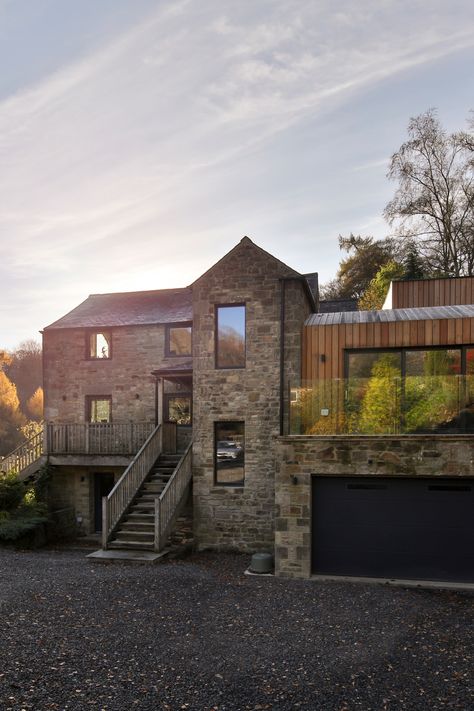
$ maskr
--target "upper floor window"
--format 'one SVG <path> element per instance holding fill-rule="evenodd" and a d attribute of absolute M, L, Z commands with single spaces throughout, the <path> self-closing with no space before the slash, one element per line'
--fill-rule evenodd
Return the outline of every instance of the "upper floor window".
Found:
<path fill-rule="evenodd" d="M 192 356 L 192 329 L 191 325 L 187 324 L 185 325 L 171 325 L 166 327 L 166 346 L 165 348 L 167 356 Z"/>
<path fill-rule="evenodd" d="M 87 359 L 111 359 L 111 334 L 108 330 L 102 332 L 89 332 L 87 335 Z"/>
<path fill-rule="evenodd" d="M 216 368 L 244 368 L 246 359 L 246 308 L 244 304 L 237 305 L 216 306 Z"/>

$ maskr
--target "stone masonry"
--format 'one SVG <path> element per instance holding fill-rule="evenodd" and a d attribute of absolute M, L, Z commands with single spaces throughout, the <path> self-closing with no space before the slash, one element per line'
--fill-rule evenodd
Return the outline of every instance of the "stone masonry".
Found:
<path fill-rule="evenodd" d="M 308 578 L 311 574 L 311 493 L 313 476 L 433 477 L 437 476 L 462 477 L 474 477 L 474 440 L 470 435 L 460 436 L 407 435 L 398 437 L 354 436 L 321 437 L 297 436 L 279 438 L 277 445 L 275 491 L 275 543 L 276 575 Z"/>
<path fill-rule="evenodd" d="M 296 368 L 298 370 L 302 325 L 308 309 L 300 277 L 297 273 L 245 239 L 193 285 L 193 479 L 195 534 L 200 548 L 234 549 L 247 551 L 264 550 L 274 551 L 274 483 L 275 467 L 274 444 L 280 425 L 280 342 L 282 285 L 287 284 L 286 303 L 286 322 L 287 348 L 298 352 Z M 245 486 L 218 486 L 214 480 L 214 425 L 215 421 L 245 421 Z M 216 305 L 246 304 L 246 366 L 242 369 L 215 369 L 215 311 Z"/>

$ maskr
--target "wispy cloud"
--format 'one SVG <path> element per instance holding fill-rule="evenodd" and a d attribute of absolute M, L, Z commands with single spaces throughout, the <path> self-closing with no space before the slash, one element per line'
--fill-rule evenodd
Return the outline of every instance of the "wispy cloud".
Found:
<path fill-rule="evenodd" d="M 0 277 L 12 300 L 30 294 L 32 317 L 25 323 L 45 324 L 91 291 L 133 288 L 153 288 L 191 281 L 226 244 L 237 240 L 247 225 L 277 230 L 285 221 L 284 206 L 306 237 L 321 208 L 321 199 L 308 202 L 308 180 L 316 181 L 314 170 L 294 164 L 291 148 L 300 132 L 315 124 L 314 142 L 323 123 L 341 121 L 357 94 L 387 82 L 394 77 L 474 45 L 474 34 L 467 1 L 456 0 L 449 6 L 434 1 L 428 17 L 425 0 L 342 3 L 322 1 L 268 0 L 258 4 L 212 0 L 206 4 L 185 0 L 155 9 L 112 37 L 105 33 L 102 48 L 58 68 L 39 83 L 11 94 L 0 105 L 0 237 L 6 246 L 0 266 Z M 362 173 L 382 164 L 371 152 L 351 168 Z M 17 333 L 18 319 L 2 316 L 2 333 Z M 327 174 L 321 180 L 321 196 L 331 205 Z M 285 170 L 271 173 L 276 153 Z M 321 157 L 330 151 L 323 142 L 319 147 Z M 43 285 L 52 284 L 51 294 Z"/>

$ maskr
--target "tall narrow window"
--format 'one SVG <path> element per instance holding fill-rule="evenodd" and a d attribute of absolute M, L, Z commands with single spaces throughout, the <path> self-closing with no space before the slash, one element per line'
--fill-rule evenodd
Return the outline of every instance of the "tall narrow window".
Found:
<path fill-rule="evenodd" d="M 90 423 L 107 423 L 111 421 L 111 396 L 89 396 L 87 399 L 87 418 Z"/>
<path fill-rule="evenodd" d="M 192 356 L 192 329 L 191 325 L 171 325 L 166 327 L 166 340 L 165 351 L 167 356 Z"/>
<path fill-rule="evenodd" d="M 245 449 L 244 430 L 244 422 L 215 422 L 215 481 L 217 485 L 238 486 L 243 486 L 245 477 L 244 472 Z"/>
<path fill-rule="evenodd" d="M 111 333 L 107 331 L 101 332 L 92 332 L 87 334 L 87 343 L 86 354 L 88 359 L 111 359 Z"/>
<path fill-rule="evenodd" d="M 246 318 L 245 305 L 216 306 L 216 368 L 245 368 L 246 344 L 245 336 Z"/>

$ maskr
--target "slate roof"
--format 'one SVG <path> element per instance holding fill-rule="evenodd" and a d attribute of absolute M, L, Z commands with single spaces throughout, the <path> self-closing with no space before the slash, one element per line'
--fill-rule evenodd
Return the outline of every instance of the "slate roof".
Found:
<path fill-rule="evenodd" d="M 192 321 L 192 293 L 190 288 L 149 291 L 100 294 L 92 294 L 82 303 L 67 314 L 45 328 L 45 330 L 68 328 L 97 328 L 136 325 L 151 325 Z"/>
<path fill-rule="evenodd" d="M 321 300 L 319 304 L 319 311 L 322 313 L 345 312 L 350 311 L 357 311 L 357 299 L 334 299 L 332 300 Z"/>
<path fill-rule="evenodd" d="M 340 324 L 363 323 L 375 323 L 405 321 L 412 321 L 445 319 L 470 318 L 474 317 L 474 305 L 453 305 L 451 306 L 421 307 L 417 308 L 394 309 L 390 309 L 375 311 L 357 311 L 330 313 L 320 313 L 314 314 L 308 317 L 305 322 L 305 326 L 324 326 Z"/>

